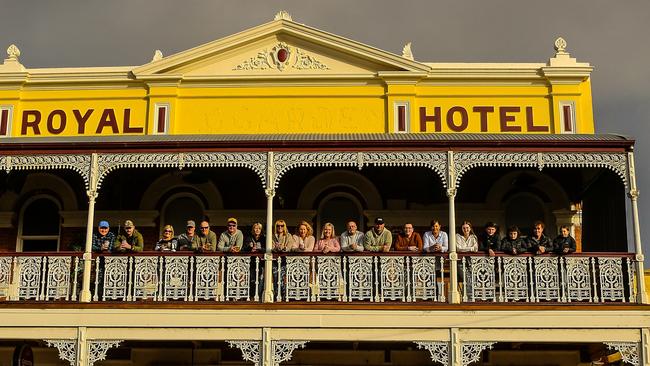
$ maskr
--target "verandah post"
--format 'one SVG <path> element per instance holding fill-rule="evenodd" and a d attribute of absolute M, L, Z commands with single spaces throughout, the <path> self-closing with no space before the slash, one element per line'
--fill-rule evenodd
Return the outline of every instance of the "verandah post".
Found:
<path fill-rule="evenodd" d="M 452 304 L 459 304 L 461 299 L 458 289 L 458 270 L 457 266 L 458 262 L 458 257 L 456 251 L 455 204 L 456 186 L 456 182 L 453 151 L 448 151 L 447 168 L 447 193 L 448 199 L 449 229 L 449 233 L 448 237 L 449 241 L 449 258 L 450 264 L 449 287 L 449 292 L 448 301 Z"/>
<path fill-rule="evenodd" d="M 629 189 L 628 196 L 630 199 L 632 211 L 633 230 L 635 247 L 636 276 L 637 284 L 637 302 L 645 304 L 648 303 L 648 300 L 645 287 L 644 264 L 644 259 L 640 231 L 640 226 L 638 208 L 638 200 L 639 192 L 637 188 L 634 161 L 634 155 L 631 151 L 627 153 L 629 184 Z"/>
<path fill-rule="evenodd" d="M 90 288 L 92 265 L 92 237 L 94 226 L 94 219 L 95 201 L 97 197 L 98 173 L 98 153 L 91 153 L 90 172 L 90 177 L 89 188 L 86 193 L 89 199 L 85 248 L 83 256 L 83 275 L 80 302 L 90 302 L 92 297 L 91 295 Z"/>
<path fill-rule="evenodd" d="M 273 163 L 273 152 L 269 151 L 267 154 L 267 176 L 265 193 L 267 198 L 266 235 L 264 262 L 264 287 L 263 300 L 265 303 L 269 303 L 273 302 L 274 295 L 273 286 L 273 274 L 272 270 L 273 260 L 272 248 L 273 230 L 273 200 L 275 193 L 275 175 Z"/>

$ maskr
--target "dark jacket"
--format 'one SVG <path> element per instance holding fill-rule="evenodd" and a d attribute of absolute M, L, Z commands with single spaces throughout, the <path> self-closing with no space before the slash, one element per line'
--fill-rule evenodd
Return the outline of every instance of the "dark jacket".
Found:
<path fill-rule="evenodd" d="M 501 241 L 497 233 L 491 236 L 484 232 L 478 236 L 479 242 L 479 251 L 483 251 L 488 252 L 490 248 L 494 251 L 498 251 L 502 250 L 501 247 Z"/>
<path fill-rule="evenodd" d="M 519 254 L 527 252 L 528 249 L 526 241 L 522 237 L 518 237 L 512 241 L 509 237 L 506 237 L 501 240 L 501 250 L 509 254 Z M 516 253 L 513 253 L 513 249 L 516 250 Z"/>
<path fill-rule="evenodd" d="M 570 236 L 564 238 L 561 234 L 553 240 L 553 244 L 555 252 L 559 254 L 564 254 L 564 247 L 569 249 L 568 253 L 574 253 L 576 250 L 576 242 L 574 238 Z"/>
<path fill-rule="evenodd" d="M 551 241 L 546 235 L 542 234 L 541 238 L 538 240 L 531 235 L 527 238 L 527 242 L 528 246 L 530 252 L 535 253 L 539 252 L 539 247 L 542 246 L 545 248 L 545 253 L 549 253 L 553 252 L 554 247 Z"/>
<path fill-rule="evenodd" d="M 137 229 L 133 229 L 133 235 L 129 237 L 124 233 L 118 236 L 115 241 L 113 249 L 114 252 L 139 252 L 143 251 L 144 242 L 142 234 L 137 231 Z M 124 239 L 128 244 L 132 246 L 131 250 L 120 249 L 120 245 Z"/>

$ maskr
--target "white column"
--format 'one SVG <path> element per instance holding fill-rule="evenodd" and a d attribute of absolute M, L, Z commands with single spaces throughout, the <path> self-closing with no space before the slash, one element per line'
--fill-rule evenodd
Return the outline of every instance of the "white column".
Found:
<path fill-rule="evenodd" d="M 273 246 L 272 240 L 273 238 L 273 200 L 275 193 L 274 187 L 275 183 L 275 173 L 273 163 L 273 152 L 267 152 L 267 188 L 265 192 L 267 199 L 266 233 L 266 237 L 264 261 L 264 286 L 263 301 L 266 303 L 272 303 L 274 298 L 273 283 L 273 272 L 272 274 L 273 256 L 272 252 Z"/>
<path fill-rule="evenodd" d="M 76 366 L 88 366 L 89 364 L 88 349 L 88 345 L 86 337 L 86 327 L 79 327 L 77 333 L 76 359 Z"/>
<path fill-rule="evenodd" d="M 462 345 L 461 341 L 459 337 L 459 332 L 458 328 L 450 328 L 450 347 L 448 352 L 449 358 L 449 366 L 463 366 L 462 359 Z"/>
<path fill-rule="evenodd" d="M 271 328 L 262 328 L 262 338 L 260 360 L 260 365 L 267 366 L 273 366 L 273 358 L 274 354 L 271 337 Z"/>
<path fill-rule="evenodd" d="M 91 158 L 90 176 L 89 189 L 87 193 L 89 200 L 87 223 L 87 228 L 85 248 L 83 256 L 83 276 L 80 300 L 82 302 L 90 302 L 92 298 L 90 290 L 90 286 L 92 266 L 92 237 L 94 226 L 94 211 L 95 201 L 97 197 L 98 165 L 98 157 L 96 153 L 92 153 Z"/>
<path fill-rule="evenodd" d="M 641 239 L 638 206 L 637 202 L 638 200 L 639 192 L 637 188 L 635 172 L 634 157 L 633 152 L 628 152 L 628 161 L 629 189 L 628 196 L 629 196 L 632 209 L 632 217 L 635 248 L 636 256 L 635 254 L 637 283 L 637 302 L 647 304 L 648 300 L 645 288 L 644 271 L 644 258 Z"/>
<path fill-rule="evenodd" d="M 448 221 L 449 231 L 448 235 L 449 241 L 449 257 L 450 263 L 449 286 L 449 292 L 448 301 L 452 304 L 459 304 L 461 299 L 458 289 L 458 258 L 456 250 L 456 239 L 455 206 L 456 184 L 453 151 L 448 151 L 448 165 L 447 169 L 448 175 L 447 183 L 448 209 L 449 217 Z"/>

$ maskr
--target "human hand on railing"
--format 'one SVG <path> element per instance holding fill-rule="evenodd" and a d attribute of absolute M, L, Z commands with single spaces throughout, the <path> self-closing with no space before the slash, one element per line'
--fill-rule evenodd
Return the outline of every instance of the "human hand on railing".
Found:
<path fill-rule="evenodd" d="M 234 253 L 238 253 L 240 252 L 240 248 L 236 246 L 232 246 L 230 249 L 231 252 Z"/>
<path fill-rule="evenodd" d="M 538 249 L 537 254 L 542 254 L 546 252 L 545 247 L 543 246 L 539 246 Z"/>
<path fill-rule="evenodd" d="M 324 254 L 329 253 L 331 250 L 329 246 L 330 245 L 325 245 L 322 252 Z"/>
<path fill-rule="evenodd" d="M 132 249 L 132 246 L 129 244 L 124 240 L 123 240 L 120 246 L 120 249 L 123 250 L 128 250 Z"/>
<path fill-rule="evenodd" d="M 409 250 L 414 252 L 418 250 L 418 247 L 416 246 L 409 246 L 408 249 Z"/>
<path fill-rule="evenodd" d="M 563 251 L 563 253 L 569 253 L 570 249 L 568 248 L 564 248 Z"/>
<path fill-rule="evenodd" d="M 512 254 L 515 255 L 517 254 L 517 252 L 516 248 L 513 248 L 512 250 Z"/>
<path fill-rule="evenodd" d="M 491 249 L 488 249 L 488 255 L 491 257 L 495 256 L 495 252 Z"/>
<path fill-rule="evenodd" d="M 442 250 L 442 248 L 440 244 L 434 244 L 433 247 L 433 252 L 441 252 Z"/>
<path fill-rule="evenodd" d="M 109 242 L 107 241 L 103 241 L 101 248 L 102 251 L 108 251 L 109 249 Z"/>
<path fill-rule="evenodd" d="M 384 252 L 389 252 L 390 250 L 390 244 L 385 244 L 382 249 L 383 249 Z"/>

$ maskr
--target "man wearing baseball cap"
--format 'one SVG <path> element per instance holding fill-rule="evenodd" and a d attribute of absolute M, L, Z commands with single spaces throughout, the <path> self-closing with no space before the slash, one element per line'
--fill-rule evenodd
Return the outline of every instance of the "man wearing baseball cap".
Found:
<path fill-rule="evenodd" d="M 373 252 L 389 252 L 392 242 L 392 236 L 391 232 L 384 227 L 384 222 L 383 218 L 377 217 L 374 222 L 374 227 L 365 234 L 364 241 L 364 246 L 365 250 Z"/>
<path fill-rule="evenodd" d="M 115 241 L 115 234 L 110 231 L 110 226 L 107 220 L 103 220 L 99 222 L 97 232 L 93 234 L 92 243 L 92 252 L 110 252 Z"/>
<path fill-rule="evenodd" d="M 227 230 L 220 235 L 219 240 L 217 245 L 218 251 L 225 252 L 231 252 L 235 253 L 240 252 L 243 244 L 243 234 L 237 227 L 237 219 L 233 217 L 227 219 Z"/>
<path fill-rule="evenodd" d="M 179 251 L 193 250 L 191 249 L 199 247 L 199 241 L 198 237 L 195 232 L 196 228 L 195 220 L 188 220 L 186 224 L 186 232 L 179 235 L 177 239 Z"/>
<path fill-rule="evenodd" d="M 117 237 L 114 246 L 113 250 L 116 252 L 142 252 L 144 243 L 143 237 L 135 228 L 134 224 L 132 220 L 125 220 L 123 228 L 123 233 Z"/>

